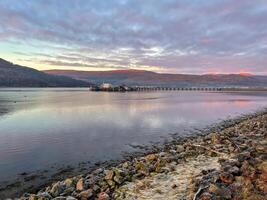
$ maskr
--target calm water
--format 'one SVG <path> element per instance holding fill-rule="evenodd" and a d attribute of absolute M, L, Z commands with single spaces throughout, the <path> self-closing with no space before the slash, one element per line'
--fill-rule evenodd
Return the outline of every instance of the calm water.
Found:
<path fill-rule="evenodd" d="M 186 134 L 195 127 L 201 128 L 224 119 L 260 109 L 267 105 L 267 94 L 249 94 L 239 93 L 231 94 L 196 92 L 165 92 L 135 93 L 103 93 L 91 92 L 81 89 L 0 89 L 0 179 L 4 180 L 22 172 L 43 169 L 55 164 L 76 164 L 82 161 L 89 161 L 93 162 L 107 160 L 113 158 L 120 158 L 122 152 L 134 151 L 130 144 L 136 145 L 162 141 L 174 133 Z"/>

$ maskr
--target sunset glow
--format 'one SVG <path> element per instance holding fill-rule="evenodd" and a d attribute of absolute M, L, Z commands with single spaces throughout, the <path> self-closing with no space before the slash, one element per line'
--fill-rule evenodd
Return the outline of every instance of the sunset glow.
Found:
<path fill-rule="evenodd" d="M 267 5 L 265 0 L 252 1 L 248 0 L 236 1 L 229 0 L 223 1 L 216 0 L 198 1 L 173 0 L 163 1 L 116 0 L 100 1 L 95 0 L 85 1 L 80 0 L 72 1 L 35 0 L 22 1 L 15 0 L 1 0 L 0 5 L 0 57 L 9 61 L 41 70 L 52 69 L 71 69 L 87 71 L 99 71 L 119 69 L 134 69 L 149 70 L 164 73 L 215 74 L 224 73 L 239 73 L 243 75 L 256 74 L 267 75 L 267 28 L 266 24 L 267 18 Z"/>

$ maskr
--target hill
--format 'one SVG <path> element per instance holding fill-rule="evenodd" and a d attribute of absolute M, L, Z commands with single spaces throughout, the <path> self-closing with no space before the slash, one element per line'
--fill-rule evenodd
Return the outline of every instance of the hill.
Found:
<path fill-rule="evenodd" d="M 16 65 L 12 63 L 0 58 L 0 87 L 84 87 L 89 85 L 88 82 L 73 79 L 69 77 L 67 77 L 56 75 L 50 75 L 46 73 L 30 68 L 18 65 Z"/>
<path fill-rule="evenodd" d="M 70 77 L 76 79 L 90 82 L 96 84 L 107 82 L 115 85 L 119 85 L 123 84 L 131 86 L 142 86 L 146 85 L 153 86 L 180 87 L 267 87 L 267 76 L 259 76 L 247 74 L 221 74 L 213 75 L 209 74 L 201 75 L 179 74 L 165 74 L 157 73 L 149 71 L 137 70 L 125 70 L 103 71 L 85 71 L 63 70 L 50 70 L 44 72 L 55 75 L 62 75 Z"/>

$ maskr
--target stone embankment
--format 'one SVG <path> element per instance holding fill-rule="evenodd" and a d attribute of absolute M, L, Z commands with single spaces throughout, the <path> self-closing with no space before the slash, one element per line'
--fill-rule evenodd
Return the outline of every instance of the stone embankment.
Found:
<path fill-rule="evenodd" d="M 198 136 L 181 140 L 174 141 L 170 144 L 166 145 L 163 150 L 152 153 L 123 162 L 114 167 L 105 168 L 99 168 L 87 174 L 80 175 L 57 182 L 41 190 L 36 194 L 25 193 L 20 199 L 27 200 L 74 200 L 78 199 L 82 200 L 95 199 L 100 200 L 119 199 L 135 200 L 133 199 L 154 200 L 178 199 L 207 200 L 228 199 L 241 200 L 245 199 L 256 200 L 266 200 L 267 191 L 267 112 L 240 119 L 231 126 L 219 131 L 210 133 L 204 136 Z"/>

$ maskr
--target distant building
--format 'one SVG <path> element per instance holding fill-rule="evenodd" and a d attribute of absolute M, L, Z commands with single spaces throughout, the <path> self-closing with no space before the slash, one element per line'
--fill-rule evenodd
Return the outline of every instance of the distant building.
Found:
<path fill-rule="evenodd" d="M 100 85 L 100 89 L 105 89 L 103 90 L 110 89 L 112 88 L 112 85 L 108 83 L 104 83 Z"/>

